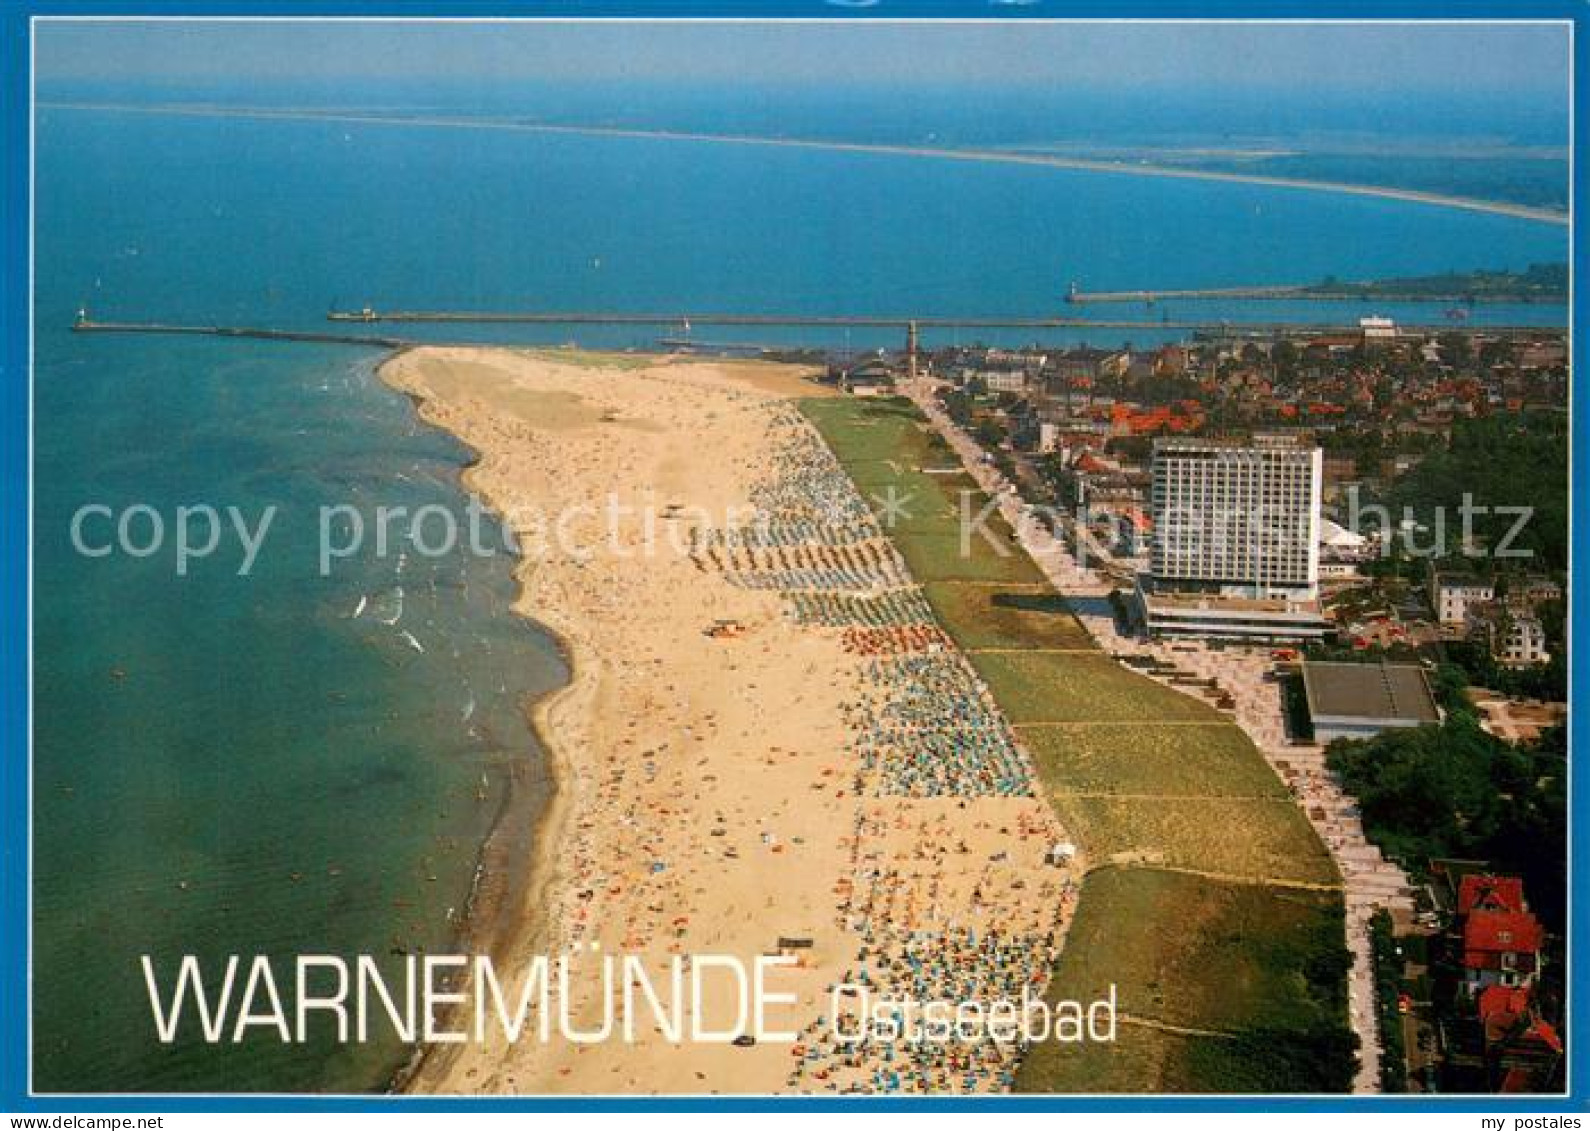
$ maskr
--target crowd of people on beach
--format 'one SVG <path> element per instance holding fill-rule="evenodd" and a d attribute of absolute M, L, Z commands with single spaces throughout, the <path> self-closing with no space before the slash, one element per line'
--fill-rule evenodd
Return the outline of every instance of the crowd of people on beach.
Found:
<path fill-rule="evenodd" d="M 791 413 L 779 413 L 769 430 L 775 471 L 752 492 L 757 516 L 748 526 L 703 528 L 694 534 L 692 556 L 700 568 L 720 573 L 735 586 L 779 592 L 794 622 L 840 629 L 844 650 L 868 661 L 864 669 L 864 698 L 848 705 L 849 722 L 856 731 L 856 789 L 877 795 L 913 797 L 1032 796 L 1034 777 L 1007 724 L 969 663 L 949 645 L 924 595 L 840 464 L 806 421 Z"/>
<path fill-rule="evenodd" d="M 922 1013 L 926 1003 L 975 1003 L 984 1010 L 1003 1002 L 1018 1010 L 1028 998 L 1041 999 L 1078 891 L 1074 876 L 1058 870 L 1032 886 L 1005 851 L 982 857 L 956 833 L 946 812 L 914 820 L 903 810 L 874 805 L 859 812 L 851 841 L 852 879 L 840 882 L 837 910 L 842 924 L 861 940 L 854 960 L 834 987 L 838 1008 L 803 1030 L 787 1082 L 791 1088 L 863 1093 L 1008 1091 L 1026 1046 L 1024 1036 L 973 1028 L 967 1033 L 932 1031 Z M 993 829 L 987 821 L 973 822 L 973 832 L 997 831 L 1028 852 L 1042 848 L 1055 833 L 1053 823 L 1035 806 Z"/>
<path fill-rule="evenodd" d="M 1031 796 L 1033 777 L 1026 757 L 1016 746 L 1011 730 L 974 671 L 958 652 L 942 651 L 872 660 L 865 668 L 867 690 L 860 701 L 847 705 L 851 724 L 857 731 L 858 782 L 869 782 L 878 794 L 917 797 Z"/>
<path fill-rule="evenodd" d="M 837 633 L 846 652 L 855 657 L 862 691 L 843 708 L 852 739 L 852 792 L 860 801 L 849 847 L 851 870 L 834 888 L 836 922 L 856 943 L 855 956 L 834 991 L 886 1001 L 1011 1002 L 1042 996 L 1077 894 L 1077 878 L 1067 865 L 1040 865 L 1062 833 L 1035 792 L 1033 767 L 976 672 L 939 627 L 931 606 L 842 467 L 805 419 L 791 410 L 779 413 L 768 433 L 774 471 L 754 493 L 759 518 L 747 527 L 697 532 L 691 553 L 698 566 L 742 587 L 776 591 L 793 623 Z M 786 1083 L 794 1090 L 860 1093 L 1004 1091 L 1011 1087 L 1023 1048 L 1019 1039 L 890 1040 L 876 1034 L 836 1033 L 826 1012 L 803 1029 Z M 986 817 L 968 804 L 991 805 Z"/>
<path fill-rule="evenodd" d="M 768 422 L 767 445 L 778 474 L 759 485 L 752 495 L 752 502 L 774 522 L 810 523 L 822 526 L 826 537 L 854 528 L 864 537 L 875 537 L 879 531 L 875 516 L 835 456 L 809 422 L 792 406 L 779 409 Z"/>
<path fill-rule="evenodd" d="M 875 594 L 794 591 L 788 595 L 788 610 L 797 624 L 841 628 L 910 628 L 935 625 L 935 617 L 920 589 L 913 586 Z"/>
<path fill-rule="evenodd" d="M 942 932 L 905 932 L 892 929 L 871 933 L 841 985 L 841 1009 L 808 1025 L 791 1051 L 795 1059 L 786 1083 L 791 1089 L 874 1094 L 1009 1091 L 1027 1043 L 1020 1036 L 997 1040 L 977 1027 L 958 1034 L 923 1016 L 925 1003 L 1008 1003 L 1014 1011 L 1029 997 L 1040 998 L 1058 947 L 1056 934 L 1012 936 L 993 928 L 981 933 L 972 928 Z"/>

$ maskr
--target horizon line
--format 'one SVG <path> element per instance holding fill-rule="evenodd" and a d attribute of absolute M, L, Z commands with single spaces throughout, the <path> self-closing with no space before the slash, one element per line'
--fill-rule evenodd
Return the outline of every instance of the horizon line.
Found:
<path fill-rule="evenodd" d="M 1063 170 L 1259 186 L 1374 198 L 1501 216 L 1567 227 L 1572 223 L 1572 212 L 1509 202 L 1382 185 L 1222 171 L 1011 151 L 705 132 L 636 127 L 554 124 L 503 118 L 428 114 L 402 114 L 310 108 L 243 106 L 197 103 L 155 103 L 147 104 L 71 101 L 35 101 L 34 109 L 263 120 L 328 122 L 365 125 L 491 130 L 509 132 L 787 148 L 1037 167 Z"/>

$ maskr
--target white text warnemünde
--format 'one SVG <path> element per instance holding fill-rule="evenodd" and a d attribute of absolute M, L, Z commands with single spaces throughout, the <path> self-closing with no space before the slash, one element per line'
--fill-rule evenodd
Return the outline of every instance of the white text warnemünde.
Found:
<path fill-rule="evenodd" d="M 155 1037 L 164 1044 L 196 1039 L 213 1045 L 262 1040 L 291 1044 L 328 1038 L 358 1044 L 390 1035 L 403 1042 L 433 1044 L 529 1040 L 578 1044 L 664 1040 L 671 1043 L 796 1042 L 803 1019 L 799 997 L 788 985 L 795 958 L 780 954 L 743 957 L 725 954 L 674 955 L 662 963 L 634 953 L 608 953 L 582 947 L 555 957 L 537 955 L 508 972 L 499 970 L 490 955 L 426 954 L 381 961 L 370 955 L 233 955 L 206 963 L 191 954 L 166 963 L 140 956 Z M 821 1005 L 832 1040 L 839 1044 L 1114 1042 L 1116 1029 L 1116 987 L 1095 1002 L 1045 1001 L 1026 992 L 1020 1000 L 926 1001 L 893 996 L 874 986 L 841 982 L 829 988 Z"/>

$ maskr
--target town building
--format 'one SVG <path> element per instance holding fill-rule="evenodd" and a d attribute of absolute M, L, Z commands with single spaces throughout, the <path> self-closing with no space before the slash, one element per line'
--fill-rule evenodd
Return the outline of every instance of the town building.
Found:
<path fill-rule="evenodd" d="M 1145 626 L 1152 635 L 1174 634 L 1271 641 L 1322 638 L 1329 628 L 1319 606 L 1321 451 L 1292 437 L 1271 436 L 1240 443 L 1200 439 L 1163 439 L 1155 441 L 1152 463 L 1151 523 L 1153 532 L 1148 573 L 1140 577 L 1137 589 Z"/>
<path fill-rule="evenodd" d="M 1455 922 L 1461 937 L 1461 956 L 1465 987 L 1476 994 L 1492 986 L 1518 987 L 1532 984 L 1539 968 L 1539 954 L 1543 940 L 1543 928 L 1527 906 L 1522 878 L 1471 872 L 1461 877 L 1457 895 Z"/>
<path fill-rule="evenodd" d="M 1508 577 L 1506 585 L 1505 603 L 1510 611 L 1534 613 L 1542 603 L 1563 600 L 1563 590 L 1561 585 L 1551 578 L 1538 575 L 1526 575 L 1519 577 Z"/>
<path fill-rule="evenodd" d="M 1483 641 L 1496 660 L 1515 667 L 1545 663 L 1550 660 L 1546 632 L 1537 607 L 1562 598 L 1562 587 L 1549 577 L 1530 575 L 1503 578 L 1499 584 L 1466 574 L 1437 572 L 1432 564 L 1430 575 L 1431 604 L 1442 627 L 1450 631 L 1460 630 L 1469 637 Z"/>
<path fill-rule="evenodd" d="M 1556 1027 L 1538 1014 L 1530 988 L 1493 985 L 1482 991 L 1477 1000 L 1477 1020 L 1483 1035 L 1488 1078 L 1492 1091 L 1502 1094 L 1533 1093 L 1557 1090 L 1561 1085 L 1555 1083 L 1562 1062 L 1564 1046 Z"/>
<path fill-rule="evenodd" d="M 1037 410 L 1029 401 L 1022 400 L 1010 407 L 1006 412 L 1011 446 L 1015 451 L 1033 453 L 1040 451 L 1043 437 L 1043 423 Z"/>
<path fill-rule="evenodd" d="M 1020 368 L 985 369 L 979 374 L 990 393 L 1001 393 L 1022 394 L 1028 389 L 1028 376 L 1025 370 Z"/>
<path fill-rule="evenodd" d="M 1512 666 L 1527 666 L 1549 662 L 1551 657 L 1547 649 L 1545 630 L 1540 620 L 1531 616 L 1508 616 L 1506 620 L 1504 631 L 1500 634 L 1500 646 L 1495 649 L 1499 659 L 1505 664 Z"/>
<path fill-rule="evenodd" d="M 893 392 L 897 375 L 895 370 L 886 360 L 874 358 L 864 361 L 844 371 L 840 380 L 841 387 L 856 396 L 870 396 L 887 395 Z"/>
<path fill-rule="evenodd" d="M 1461 972 L 1459 999 L 1453 1011 L 1437 1018 L 1438 1042 L 1447 1075 L 1443 1085 L 1452 1090 L 1510 1093 L 1561 1090 L 1563 1040 L 1542 1007 L 1536 986 L 1545 942 L 1545 929 L 1528 906 L 1523 878 L 1492 873 L 1484 860 L 1431 859 L 1427 893 L 1445 924 L 1444 950 L 1455 958 Z"/>
<path fill-rule="evenodd" d="M 1374 557 L 1377 547 L 1375 542 L 1363 535 L 1347 529 L 1327 518 L 1321 518 L 1319 526 L 1319 538 L 1322 567 L 1324 562 L 1363 562 Z"/>
<path fill-rule="evenodd" d="M 1441 716 L 1423 667 L 1411 664 L 1368 663 L 1304 661 L 1302 668 L 1306 703 L 1316 742 L 1327 743 L 1341 738 L 1366 739 L 1390 729 L 1409 728 L 1438 723 Z"/>
<path fill-rule="evenodd" d="M 1397 331 L 1395 323 L 1392 319 L 1381 316 L 1367 316 L 1359 318 L 1359 326 L 1365 343 L 1378 342 L 1390 342 L 1395 340 L 1397 336 Z"/>
<path fill-rule="evenodd" d="M 1543 936 L 1541 924 L 1526 905 L 1522 881 L 1516 877 L 1481 875 L 1463 876 L 1457 907 L 1464 985 L 1475 996 L 1492 986 L 1519 987 L 1532 985 L 1539 970 Z"/>
<path fill-rule="evenodd" d="M 1433 610 L 1439 623 L 1448 627 L 1464 626 L 1468 621 L 1470 606 L 1494 601 L 1495 591 L 1491 582 L 1470 575 L 1438 572 L 1432 563 L 1430 570 L 1430 591 Z"/>
<path fill-rule="evenodd" d="M 1286 438 L 1241 445 L 1204 440 L 1159 440 L 1154 444 L 1152 501 L 1155 535 L 1151 568 L 1154 582 L 1247 597 L 1316 595 L 1318 575 L 1320 516 L 1321 452 Z"/>

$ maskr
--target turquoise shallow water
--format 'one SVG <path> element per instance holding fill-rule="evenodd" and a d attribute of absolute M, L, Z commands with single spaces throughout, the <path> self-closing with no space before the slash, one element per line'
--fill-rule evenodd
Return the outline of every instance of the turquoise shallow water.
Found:
<path fill-rule="evenodd" d="M 1566 258 L 1562 228 L 1390 202 L 1257 188 L 843 154 L 402 127 L 162 118 L 45 109 L 39 116 L 36 420 L 35 1083 L 43 1089 L 359 1089 L 379 1086 L 405 1052 L 389 1043 L 341 1048 L 321 1034 L 306 1048 L 255 1038 L 240 1049 L 154 1041 L 137 955 L 371 953 L 444 945 L 467 895 L 479 846 L 513 773 L 527 798 L 545 787 L 522 705 L 564 676 L 553 642 L 505 611 L 512 594 L 509 557 L 363 553 L 322 576 L 317 566 L 318 507 L 464 505 L 458 477 L 469 453 L 417 421 L 409 403 L 373 378 L 376 356 L 352 349 L 220 340 L 73 336 L 66 328 L 80 303 L 100 316 L 320 328 L 328 306 L 772 309 L 805 313 L 1054 314 L 1070 279 L 1094 289 L 1234 285 L 1515 266 Z M 241 578 L 236 540 L 178 578 L 172 556 L 84 558 L 69 543 L 70 517 L 84 504 L 149 504 L 168 519 L 182 504 L 279 510 L 252 576 Z M 553 328 L 467 331 L 480 339 L 648 345 L 652 331 Z M 1480 318 L 1557 320 L 1561 310 L 1484 308 Z M 1065 332 L 1054 339 L 1118 343 L 1124 334 Z M 856 331 L 850 345 L 893 344 L 890 336 Z M 760 339 L 817 340 L 817 334 L 757 332 Z"/>
<path fill-rule="evenodd" d="M 39 376 L 35 839 L 37 1082 L 42 1088 L 305 1088 L 371 1086 L 389 1072 L 400 1051 L 387 1041 L 342 1050 L 320 1039 L 302 1048 L 255 1037 L 242 1047 L 155 1046 L 137 955 L 379 954 L 445 945 L 465 904 L 480 842 L 501 807 L 511 774 L 523 798 L 545 788 L 521 701 L 557 683 L 562 669 L 552 642 L 503 611 L 512 595 L 509 558 L 423 557 L 395 540 L 384 558 L 371 549 L 320 574 L 319 506 L 349 502 L 373 516 L 376 506 L 459 506 L 460 447 L 417 423 L 407 400 L 378 386 L 370 359 L 343 351 L 108 339 L 43 349 Z M 81 501 L 150 505 L 172 522 L 176 506 L 207 501 L 253 516 L 278 508 L 251 575 L 237 577 L 243 554 L 235 539 L 178 578 L 173 556 L 82 558 L 63 536 Z M 96 548 L 111 536 L 97 521 L 86 528 Z"/>

